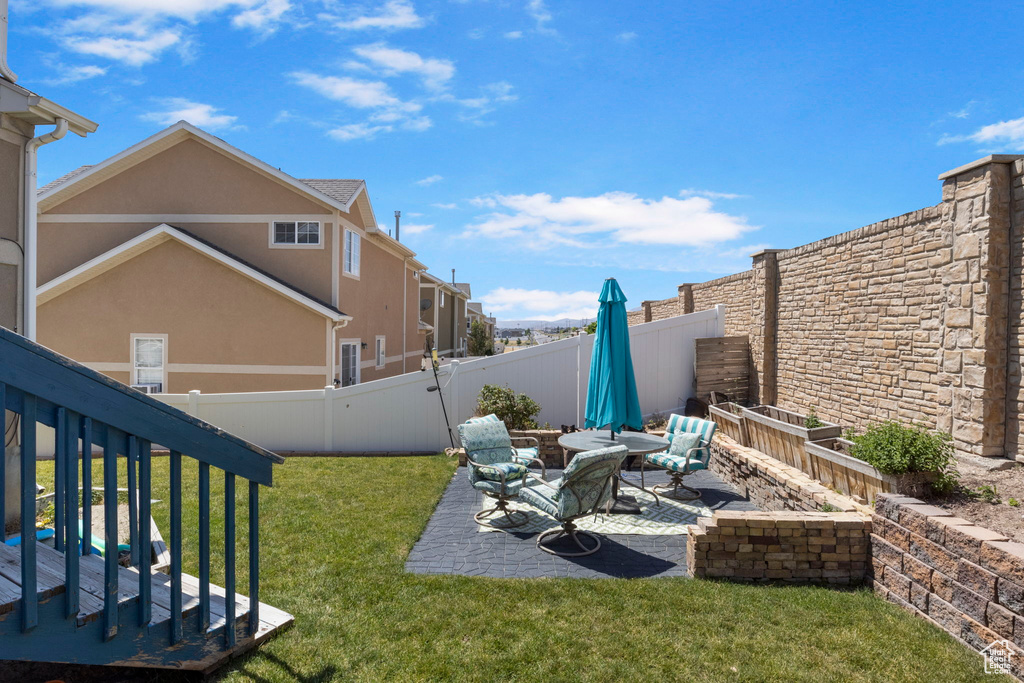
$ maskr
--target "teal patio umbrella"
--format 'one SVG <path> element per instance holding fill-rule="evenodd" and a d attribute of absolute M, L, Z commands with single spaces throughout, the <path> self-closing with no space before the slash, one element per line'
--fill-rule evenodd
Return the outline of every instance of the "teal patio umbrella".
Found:
<path fill-rule="evenodd" d="M 600 305 L 597 320 L 596 335 L 590 369 L 585 416 L 585 428 L 610 428 L 613 440 L 615 433 L 620 432 L 625 425 L 639 430 L 643 423 L 631 358 L 625 295 L 614 278 L 607 278 L 599 297 Z"/>

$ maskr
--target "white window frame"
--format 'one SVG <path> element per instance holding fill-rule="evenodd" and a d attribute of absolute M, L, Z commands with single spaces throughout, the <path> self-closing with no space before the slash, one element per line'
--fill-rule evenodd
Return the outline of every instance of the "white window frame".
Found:
<path fill-rule="evenodd" d="M 387 362 L 386 357 L 386 335 L 377 335 L 375 341 L 375 366 L 378 370 L 384 368 Z"/>
<path fill-rule="evenodd" d="M 344 381 L 343 354 L 342 350 L 344 346 L 349 345 L 354 346 L 355 354 L 355 380 L 353 386 L 361 383 L 361 339 L 340 339 L 338 349 L 338 378 L 341 386 L 345 386 Z"/>
<path fill-rule="evenodd" d="M 268 222 L 269 230 L 268 240 L 270 249 L 324 249 L 324 240 L 323 236 L 324 226 L 323 222 L 319 221 L 292 219 L 286 219 L 282 220 L 276 220 Z M 301 244 L 297 242 L 295 243 L 279 243 L 275 241 L 276 233 L 276 223 L 296 223 L 296 241 L 298 238 L 298 223 L 312 223 L 317 225 L 317 242 Z"/>
<path fill-rule="evenodd" d="M 136 349 L 136 339 L 160 340 L 162 343 L 163 355 L 161 368 L 162 372 L 161 389 L 160 393 L 167 393 L 168 389 L 168 335 L 156 333 L 130 333 L 130 384 L 135 385 L 139 384 L 135 359 Z"/>
<path fill-rule="evenodd" d="M 342 274 L 347 277 L 355 279 L 360 279 L 361 261 L 361 247 L 362 235 L 357 231 L 351 230 L 346 228 L 343 233 L 342 256 Z M 356 257 L 352 260 L 352 264 L 350 267 L 349 260 L 350 242 L 351 238 L 357 240 Z"/>

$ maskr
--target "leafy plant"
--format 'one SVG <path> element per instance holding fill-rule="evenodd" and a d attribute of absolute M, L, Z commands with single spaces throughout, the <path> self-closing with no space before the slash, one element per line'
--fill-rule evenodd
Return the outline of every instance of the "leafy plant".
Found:
<path fill-rule="evenodd" d="M 667 416 L 660 412 L 656 412 L 651 414 L 647 422 L 646 427 L 651 430 L 657 430 L 663 428 L 667 425 L 668 420 Z"/>
<path fill-rule="evenodd" d="M 585 326 L 584 330 L 586 334 L 591 335 L 596 334 L 597 324 L 596 320 L 589 323 Z"/>
<path fill-rule="evenodd" d="M 976 496 L 983 501 L 995 505 L 1001 503 L 1001 499 L 996 485 L 983 485 L 976 488 Z"/>
<path fill-rule="evenodd" d="M 820 512 L 840 512 L 841 510 L 837 507 L 830 504 L 826 502 L 827 503 L 823 503 L 819 509 Z"/>
<path fill-rule="evenodd" d="M 935 472 L 939 476 L 932 486 L 938 493 L 949 493 L 956 485 L 960 476 L 955 467 L 954 450 L 951 437 L 948 433 L 933 432 L 917 425 L 903 425 L 894 421 L 870 424 L 863 435 L 848 430 L 846 437 L 855 444 L 850 449 L 850 455 L 869 463 L 883 473 L 894 475 L 918 472 Z"/>
<path fill-rule="evenodd" d="M 804 421 L 804 427 L 808 429 L 812 429 L 824 426 L 824 423 L 818 418 L 814 407 L 810 407 Z"/>
<path fill-rule="evenodd" d="M 493 355 L 493 340 L 487 335 L 485 326 L 478 320 L 474 320 L 471 325 L 468 337 L 468 353 L 472 356 L 488 356 Z"/>
<path fill-rule="evenodd" d="M 1020 503 L 1016 498 L 1010 497 L 1007 502 L 1011 507 L 1019 507 Z"/>
<path fill-rule="evenodd" d="M 483 386 L 478 397 L 477 411 L 481 416 L 493 413 L 504 422 L 507 428 L 521 430 L 538 428 L 535 417 L 539 412 L 541 407 L 538 403 L 523 393 L 516 394 L 510 387 L 489 384 Z"/>

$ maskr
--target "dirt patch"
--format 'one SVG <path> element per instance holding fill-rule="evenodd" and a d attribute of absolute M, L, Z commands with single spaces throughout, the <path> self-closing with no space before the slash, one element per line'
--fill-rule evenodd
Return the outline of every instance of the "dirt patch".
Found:
<path fill-rule="evenodd" d="M 961 483 L 963 490 L 946 498 L 936 498 L 928 501 L 956 515 L 996 532 L 1004 534 L 1012 540 L 1024 543 L 1024 466 L 1019 465 L 1007 470 L 989 472 L 981 468 L 961 462 L 958 466 L 961 476 Z M 999 503 L 988 502 L 976 494 L 981 486 L 993 486 Z M 1012 498 L 1019 502 L 1019 506 L 1014 507 L 1009 504 Z"/>

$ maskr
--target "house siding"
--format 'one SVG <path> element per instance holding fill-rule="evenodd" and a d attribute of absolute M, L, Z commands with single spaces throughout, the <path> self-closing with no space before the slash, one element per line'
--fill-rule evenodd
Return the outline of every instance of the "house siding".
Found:
<path fill-rule="evenodd" d="M 170 240 L 137 256 L 39 306 L 39 342 L 85 364 L 130 364 L 130 335 L 134 333 L 168 334 L 167 363 L 237 366 L 297 366 L 307 373 L 310 366 L 324 368 L 321 374 L 277 374 L 168 372 L 167 393 L 182 393 L 195 389 L 208 393 L 251 391 L 273 386 L 277 389 L 310 389 L 324 387 L 328 374 L 325 323 L 324 317 L 179 242 Z M 129 381 L 128 373 L 119 369 L 103 372 L 120 381 Z"/>

